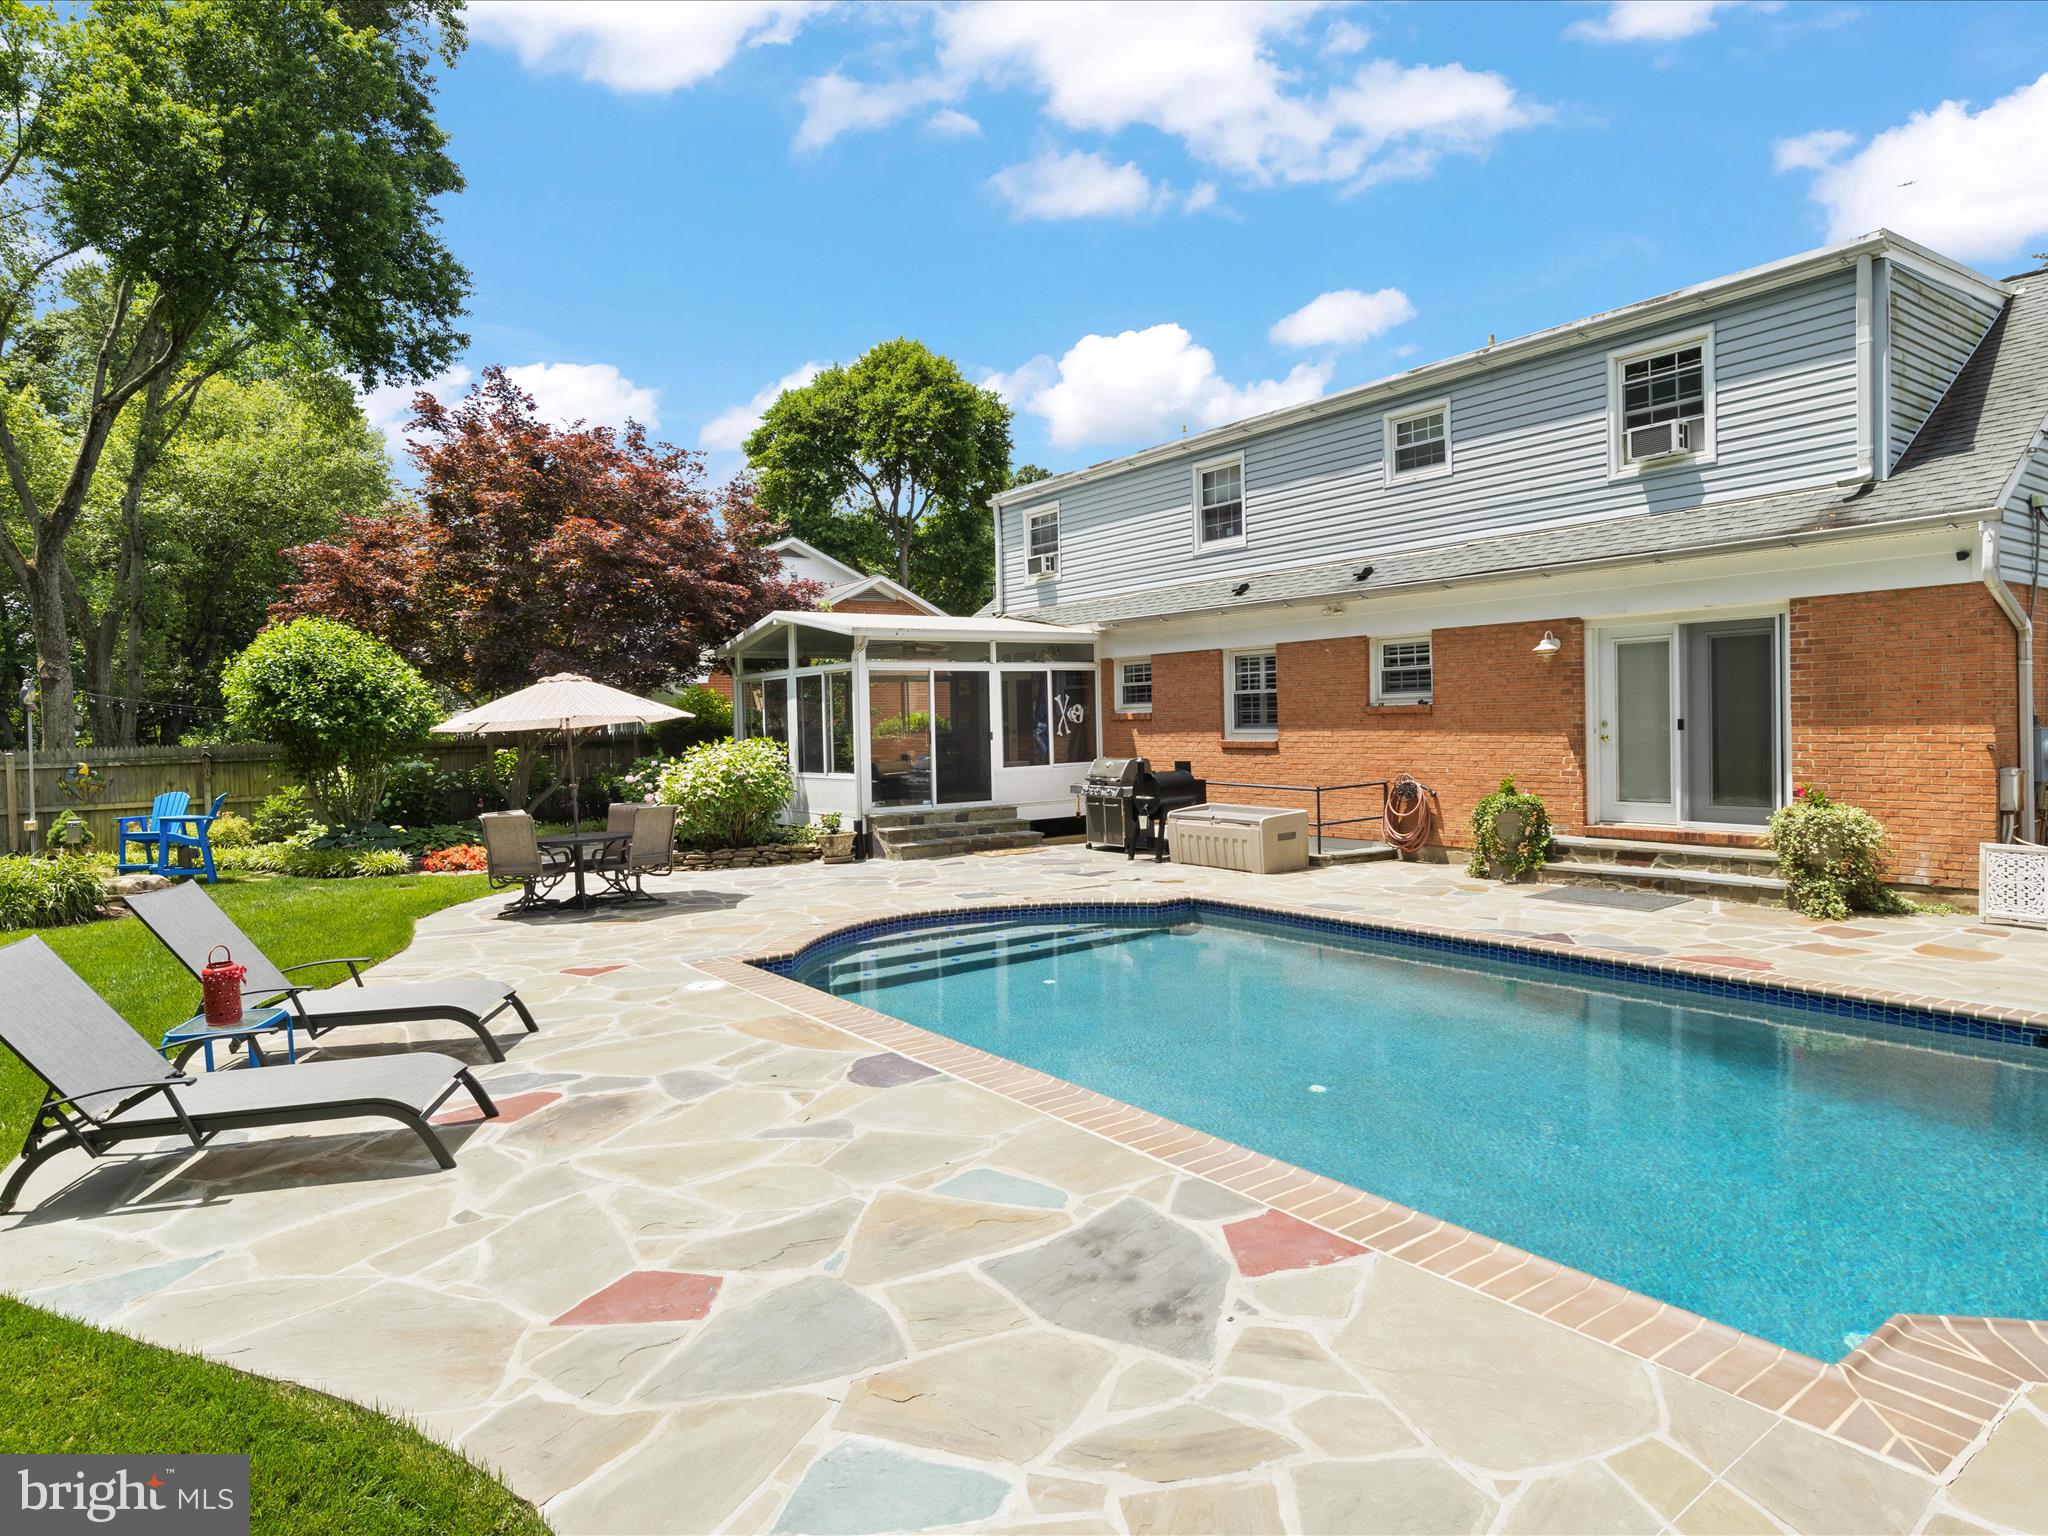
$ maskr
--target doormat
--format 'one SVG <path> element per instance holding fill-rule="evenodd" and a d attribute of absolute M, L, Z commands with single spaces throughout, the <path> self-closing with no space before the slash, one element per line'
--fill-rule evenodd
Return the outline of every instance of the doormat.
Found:
<path fill-rule="evenodd" d="M 1686 902 L 1694 898 L 1664 893 L 1591 887 L 1555 886 L 1533 894 L 1527 899 L 1553 901 L 1576 905 L 1644 912 L 1663 910 Z"/>

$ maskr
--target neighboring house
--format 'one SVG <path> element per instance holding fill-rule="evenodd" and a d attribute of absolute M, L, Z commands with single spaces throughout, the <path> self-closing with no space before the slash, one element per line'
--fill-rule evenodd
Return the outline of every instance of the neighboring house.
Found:
<path fill-rule="evenodd" d="M 2020 769 L 2033 806 L 2037 710 L 2048 701 L 2048 666 L 2032 666 L 2030 624 L 2048 489 L 2048 270 L 1999 282 L 1882 231 L 1003 493 L 996 499 L 997 583 L 992 615 L 1096 632 L 1103 753 L 1189 761 L 1210 779 L 1330 786 L 1412 773 L 1439 792 L 1445 840 L 1462 843 L 1473 803 L 1508 775 L 1545 798 L 1559 831 L 1650 840 L 1748 842 L 1800 784 L 1867 807 L 1890 827 L 1897 879 L 1938 889 L 1975 886 L 1977 843 L 2000 835 L 1999 770 Z"/>
<path fill-rule="evenodd" d="M 887 576 L 864 574 L 795 537 L 786 537 L 767 546 L 782 555 L 782 572 L 786 579 L 816 581 L 826 588 L 816 604 L 821 609 L 851 613 L 943 616 L 943 610 Z M 703 681 L 728 698 L 733 697 L 730 673 L 714 669 Z"/>

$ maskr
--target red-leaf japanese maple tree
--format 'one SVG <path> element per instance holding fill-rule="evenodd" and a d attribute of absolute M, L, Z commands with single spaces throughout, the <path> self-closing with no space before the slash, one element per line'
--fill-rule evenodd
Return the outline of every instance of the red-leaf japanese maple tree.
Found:
<path fill-rule="evenodd" d="M 287 551 L 302 573 L 272 612 L 280 618 L 319 613 L 383 637 L 429 677 L 471 700 L 483 701 L 557 672 L 577 672 L 631 691 L 646 692 L 696 675 L 709 650 L 770 610 L 813 606 L 817 585 L 783 579 L 777 555 L 761 546 L 772 530 L 744 481 L 707 490 L 699 456 L 648 440 L 640 425 L 556 427 L 537 418 L 533 400 L 495 367 L 452 407 L 423 392 L 415 398 L 411 453 L 422 475 L 419 504 L 352 519 L 343 537 Z"/>

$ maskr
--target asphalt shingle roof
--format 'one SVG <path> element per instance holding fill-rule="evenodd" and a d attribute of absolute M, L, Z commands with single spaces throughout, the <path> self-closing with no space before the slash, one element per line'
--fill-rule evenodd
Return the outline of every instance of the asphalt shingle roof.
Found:
<path fill-rule="evenodd" d="M 1106 624 L 1185 613 L 1362 595 L 1413 586 L 1511 576 L 1533 571 L 1663 556 L 1694 554 L 1808 535 L 1844 534 L 1949 515 L 1977 516 L 1994 510 L 2015 466 L 2048 416 L 2048 268 L 2015 280 L 2018 289 L 1888 478 L 1852 498 L 1829 486 L 1668 512 L 1647 513 L 1427 548 L 1376 552 L 1367 539 L 1342 560 L 1260 573 L 1251 572 L 1013 612 L 1011 616 L 1067 625 Z M 1368 582 L 1353 579 L 1365 564 L 1374 567 Z M 1250 588 L 1240 597 L 1232 589 L 1247 581 Z"/>

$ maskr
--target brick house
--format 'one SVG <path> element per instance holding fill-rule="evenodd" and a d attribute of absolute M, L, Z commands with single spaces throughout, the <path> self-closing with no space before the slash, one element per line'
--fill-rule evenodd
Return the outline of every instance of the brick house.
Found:
<path fill-rule="evenodd" d="M 2048 678 L 2032 661 L 2032 619 L 2048 493 L 2048 270 L 1996 281 L 1884 230 L 1003 493 L 996 501 L 997 615 L 1095 633 L 1102 753 L 1188 761 L 1210 779 L 1333 786 L 1411 773 L 1438 793 L 1443 841 L 1461 844 L 1472 804 L 1507 774 L 1544 797 L 1561 833 L 1642 843 L 1751 844 L 1796 785 L 1815 784 L 1878 815 L 1891 830 L 1898 881 L 1941 890 L 1975 886 L 1977 845 L 2008 830 L 2000 803 L 2032 807 Z"/>

